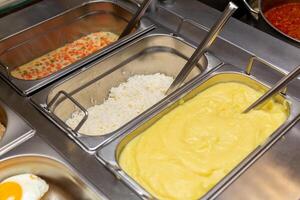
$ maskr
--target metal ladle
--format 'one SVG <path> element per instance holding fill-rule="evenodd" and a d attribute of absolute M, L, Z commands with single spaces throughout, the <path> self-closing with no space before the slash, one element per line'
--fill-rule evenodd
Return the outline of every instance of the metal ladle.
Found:
<path fill-rule="evenodd" d="M 213 43 L 224 26 L 228 20 L 232 15 L 238 8 L 234 3 L 230 2 L 229 3 L 226 8 L 223 12 L 222 15 L 216 22 L 210 30 L 204 39 L 200 44 L 193 54 L 189 59 L 183 68 L 176 77 L 169 88 L 166 93 L 167 95 L 171 93 L 181 86 L 181 85 L 188 75 L 192 70 L 195 65 L 204 54 L 206 51 Z"/>
<path fill-rule="evenodd" d="M 290 82 L 291 81 L 300 74 L 300 65 L 297 67 L 287 75 L 285 76 L 279 81 L 269 90 L 262 96 L 256 101 L 252 104 L 245 110 L 244 109 L 243 113 L 246 113 L 253 109 L 259 107 L 257 106 L 261 105 L 268 100 L 278 93 L 281 90 L 289 84 Z"/>
<path fill-rule="evenodd" d="M 138 9 L 134 16 L 132 18 L 127 25 L 121 34 L 120 33 L 119 39 L 129 34 L 135 27 L 138 22 L 145 12 L 149 6 L 152 0 L 144 0 L 140 7 Z"/>

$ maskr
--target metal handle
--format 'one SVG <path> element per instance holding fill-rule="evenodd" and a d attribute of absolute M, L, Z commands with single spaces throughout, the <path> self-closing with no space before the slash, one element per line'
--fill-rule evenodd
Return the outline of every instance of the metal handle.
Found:
<path fill-rule="evenodd" d="M 176 77 L 175 79 L 169 88 L 166 93 L 167 95 L 171 93 L 180 87 L 180 86 L 192 70 L 195 65 L 204 54 L 206 51 L 212 44 L 215 40 L 222 29 L 231 16 L 235 11 L 238 8 L 234 3 L 230 2 L 219 19 L 216 22 L 210 30 L 204 39 L 200 44 L 193 54 Z"/>
<path fill-rule="evenodd" d="M 121 34 L 120 33 L 119 39 L 122 38 L 130 33 L 131 33 L 132 30 L 138 22 L 145 12 L 149 6 L 152 0 L 144 0 L 140 7 L 138 9 L 134 16 L 132 18 L 127 25 Z"/>
<path fill-rule="evenodd" d="M 251 105 L 242 113 L 246 113 L 262 104 L 271 98 L 276 94 L 283 88 L 291 81 L 300 74 L 300 65 L 298 66 L 286 76 L 284 77 L 267 92 Z"/>
<path fill-rule="evenodd" d="M 253 17 L 254 15 L 255 19 L 258 19 L 259 13 L 260 12 L 256 10 L 251 7 L 247 1 L 248 0 L 243 0 L 243 4 L 244 3 L 246 7 L 252 15 Z"/>
<path fill-rule="evenodd" d="M 78 124 L 74 130 L 76 132 L 78 132 L 82 126 L 88 118 L 88 111 L 79 103 L 71 96 L 66 92 L 62 90 L 63 91 L 59 91 L 49 103 L 47 106 L 48 110 L 50 111 L 51 106 L 56 102 L 60 95 L 66 96 L 64 97 L 68 99 L 72 102 L 84 113 L 84 117 L 82 119 Z"/>
<path fill-rule="evenodd" d="M 279 73 L 283 75 L 283 76 L 287 76 L 285 75 L 287 74 L 281 71 L 274 65 L 258 57 L 254 56 L 252 56 L 249 60 L 249 62 L 246 68 L 246 73 L 247 75 L 251 75 L 251 73 L 253 66 L 255 62 L 255 61 L 263 64 L 269 67 Z M 280 91 L 284 94 L 286 94 L 287 90 L 287 89 L 288 88 L 283 89 L 283 91 Z"/>
<path fill-rule="evenodd" d="M 250 75 L 254 64 L 255 62 L 256 61 L 266 65 L 267 66 L 271 68 L 277 72 L 282 74 L 284 76 L 288 75 L 287 74 L 287 72 L 284 72 L 278 69 L 278 67 L 277 67 L 271 63 L 268 62 L 259 57 L 255 56 L 251 56 L 247 65 L 246 71 L 247 75 Z"/>
<path fill-rule="evenodd" d="M 0 67 L 3 68 L 6 73 L 7 78 L 10 79 L 9 68 L 3 64 L 2 63 L 1 61 L 0 63 Z"/>
<path fill-rule="evenodd" d="M 139 7 L 141 6 L 141 2 L 138 0 L 127 0 L 131 3 L 134 4 Z"/>

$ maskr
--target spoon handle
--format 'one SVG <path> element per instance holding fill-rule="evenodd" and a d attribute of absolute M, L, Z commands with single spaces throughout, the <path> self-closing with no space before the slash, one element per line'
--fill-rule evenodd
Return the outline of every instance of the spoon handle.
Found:
<path fill-rule="evenodd" d="M 152 0 L 144 0 L 143 2 L 135 14 L 129 22 L 121 34 L 120 33 L 119 39 L 129 34 L 133 30 L 140 19 L 149 6 Z"/>
<path fill-rule="evenodd" d="M 300 74 L 300 65 L 297 67 L 287 75 L 285 76 L 279 81 L 269 90 L 262 96 L 256 101 L 252 104 L 245 110 L 244 109 L 243 113 L 246 113 L 262 104 L 266 101 L 273 97 L 276 94 L 285 87 L 287 86 L 287 84 Z"/>
<path fill-rule="evenodd" d="M 232 15 L 238 7 L 233 3 L 231 2 L 230 1 L 226 8 L 223 12 L 221 16 L 216 22 L 210 30 L 204 39 L 197 48 L 184 66 L 183 68 L 176 77 L 169 88 L 166 93 L 167 95 L 179 88 L 188 75 L 192 70 L 195 65 L 204 54 L 207 49 L 211 46 L 228 20 Z"/>

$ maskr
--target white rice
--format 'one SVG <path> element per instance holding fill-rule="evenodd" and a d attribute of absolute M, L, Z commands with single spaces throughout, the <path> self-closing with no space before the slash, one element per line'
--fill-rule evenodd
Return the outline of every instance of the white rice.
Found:
<path fill-rule="evenodd" d="M 165 97 L 165 92 L 171 84 L 174 78 L 158 73 L 150 75 L 136 75 L 131 77 L 125 82 L 116 87 L 110 89 L 108 98 L 100 105 L 96 105 L 87 109 L 89 114 L 87 120 L 78 132 L 87 135 L 103 135 L 116 130 L 146 110 Z M 83 112 L 75 112 L 66 122 L 71 128 L 75 128 L 83 117 Z"/>

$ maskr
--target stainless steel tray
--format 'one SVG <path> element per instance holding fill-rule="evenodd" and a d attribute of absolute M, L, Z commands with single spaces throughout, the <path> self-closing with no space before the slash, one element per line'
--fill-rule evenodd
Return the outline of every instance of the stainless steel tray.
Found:
<path fill-rule="evenodd" d="M 24 173 L 31 173 L 39 176 L 47 182 L 49 186 L 49 190 L 43 198 L 45 200 L 51 200 L 55 199 L 64 200 L 70 200 L 79 199 L 94 200 L 107 199 L 104 195 L 90 184 L 87 180 L 77 173 L 75 169 L 73 168 L 60 156 L 49 146 L 36 136 L 4 156 L 0 157 L 0 181 L 12 176 Z"/>
<path fill-rule="evenodd" d="M 1 155 L 18 145 L 25 141 L 34 135 L 35 131 L 24 119 L 19 116 L 11 109 L 5 104 L 1 101 L 0 102 L 0 122 L 5 126 L 6 130 L 3 136 L 1 137 L 0 142 L 0 155 Z"/>
<path fill-rule="evenodd" d="M 184 65 L 188 57 L 193 53 L 194 48 L 180 38 L 165 34 L 159 34 L 151 33 L 135 41 L 111 55 L 88 66 L 80 72 L 70 76 L 56 84 L 48 87 L 42 91 L 32 96 L 31 100 L 38 109 L 63 130 L 78 144 L 87 151 L 91 153 L 97 149 L 97 148 L 121 134 L 127 129 L 135 124 L 137 117 L 115 131 L 103 136 L 86 136 L 76 132 L 84 122 L 83 120 L 74 131 L 64 123 L 71 115 L 75 111 L 79 109 L 83 110 L 88 116 L 86 109 L 96 104 L 101 104 L 107 96 L 110 89 L 125 81 L 131 76 L 135 74 L 153 74 L 159 72 L 173 77 L 178 74 L 180 70 Z M 222 63 L 210 53 L 206 53 L 205 58 L 201 59 L 196 67 L 188 78 L 187 81 L 199 75 L 201 76 L 218 67 Z M 205 68 L 202 72 L 200 64 Z"/>
<path fill-rule="evenodd" d="M 259 80 L 250 74 L 253 62 L 257 58 L 252 58 L 246 73 L 239 68 L 226 64 L 222 66 L 205 78 L 201 78 L 201 77 L 185 86 L 172 95 L 167 98 L 149 112 L 141 117 L 134 127 L 133 127 L 119 137 L 100 148 L 96 155 L 99 161 L 105 165 L 109 170 L 135 191 L 138 195 L 144 199 L 154 198 L 149 193 L 123 171 L 118 162 L 119 155 L 124 147 L 136 136 L 140 134 L 167 113 L 179 105 L 182 100 L 187 101 L 202 91 L 213 85 L 218 83 L 231 81 L 244 83 L 255 89 L 261 90 L 265 90 L 269 87 L 268 84 L 263 82 L 263 80 Z M 289 111 L 289 116 L 285 123 L 276 130 L 265 142 L 265 143 L 258 147 L 215 186 L 201 198 L 205 199 L 209 199 L 217 196 L 227 186 L 252 164 L 257 159 L 266 151 L 299 120 L 300 112 L 300 105 L 298 101 L 288 95 L 277 95 L 276 100 L 282 102 L 285 97 L 289 103 L 290 108 Z"/>
<path fill-rule="evenodd" d="M 154 28 L 154 25 L 148 20 L 144 18 L 141 20 L 134 32 L 116 42 L 113 43 L 91 55 L 84 58 L 79 61 L 64 68 L 53 74 L 41 79 L 35 80 L 23 80 L 15 78 L 10 75 L 11 70 L 64 45 L 90 33 L 101 31 L 109 31 L 120 34 L 125 27 L 132 16 L 132 14 L 121 5 L 121 2 L 109 1 L 93 1 L 85 3 L 79 6 L 66 11 L 50 19 L 44 21 L 6 38 L 0 40 L 0 73 L 17 91 L 23 95 L 28 95 L 40 88 L 91 61 L 105 54 L 138 37 L 148 31 Z"/>

